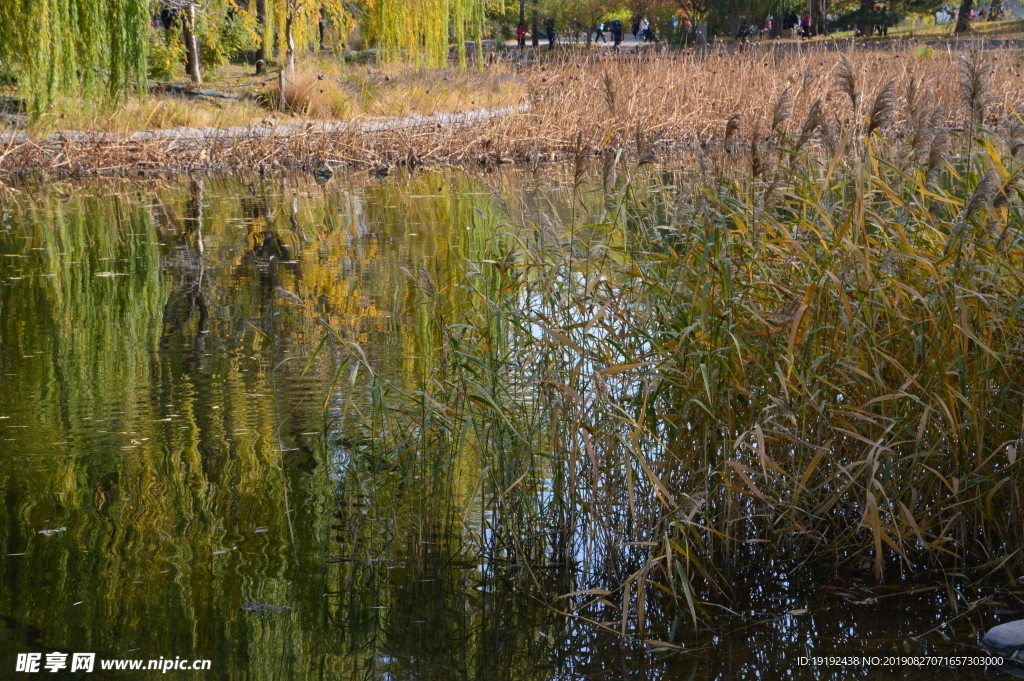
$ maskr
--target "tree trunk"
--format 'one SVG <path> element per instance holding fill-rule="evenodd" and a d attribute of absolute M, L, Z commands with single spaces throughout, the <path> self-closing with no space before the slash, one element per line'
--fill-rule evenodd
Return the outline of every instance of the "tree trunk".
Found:
<path fill-rule="evenodd" d="M 1004 4 L 1003 0 L 993 0 L 991 4 L 988 17 L 990 21 L 1001 19 L 1004 12 Z"/>
<path fill-rule="evenodd" d="M 827 33 L 826 18 L 827 14 L 826 5 L 826 0 L 811 0 L 810 7 L 812 34 L 817 35 L 824 35 Z"/>
<path fill-rule="evenodd" d="M 973 9 L 973 0 L 962 0 L 962 1 L 958 15 L 955 31 L 958 34 L 967 32 L 971 30 L 971 13 Z"/>
<path fill-rule="evenodd" d="M 538 0 L 533 0 L 532 19 L 532 47 L 539 47 L 540 36 L 539 35 L 539 19 Z"/>
<path fill-rule="evenodd" d="M 289 72 L 294 72 L 295 66 L 295 49 L 294 32 L 293 30 L 295 18 L 290 12 L 286 19 L 285 31 L 286 35 L 287 51 L 286 57 L 287 59 L 287 67 Z"/>
<path fill-rule="evenodd" d="M 188 76 L 193 83 L 197 84 L 201 84 L 198 43 L 195 33 L 195 6 L 190 4 L 184 11 L 183 19 L 182 23 L 183 27 L 183 37 L 186 50 L 186 68 Z"/>
<path fill-rule="evenodd" d="M 256 56 L 258 60 L 267 61 L 266 38 L 266 0 L 256 0 L 255 6 L 256 10 L 256 17 L 259 34 L 259 44 Z"/>
<path fill-rule="evenodd" d="M 869 36 L 873 33 L 873 28 L 874 4 L 873 0 L 860 0 L 859 19 L 859 23 L 858 27 L 862 35 Z"/>
<path fill-rule="evenodd" d="M 526 0 L 520 0 L 519 5 L 519 19 L 518 26 L 525 26 L 525 4 Z"/>

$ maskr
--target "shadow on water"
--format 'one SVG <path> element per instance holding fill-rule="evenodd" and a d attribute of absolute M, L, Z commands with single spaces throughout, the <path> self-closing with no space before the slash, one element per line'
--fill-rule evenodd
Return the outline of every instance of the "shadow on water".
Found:
<path fill-rule="evenodd" d="M 961 654 L 972 650 L 977 629 L 1021 606 L 1019 594 L 1002 593 L 1003 615 L 969 605 L 978 595 L 931 583 L 893 591 L 865 584 L 795 584 L 769 570 L 734 589 L 739 596 L 709 632 L 679 637 L 683 646 L 654 648 L 616 636 L 618 611 L 610 600 L 573 615 L 559 596 L 575 589 L 580 562 L 566 547 L 529 559 L 488 547 L 484 519 L 471 503 L 482 474 L 472 451 L 459 461 L 415 460 L 398 448 L 385 455 L 345 436 L 344 419 L 375 408 L 358 375 L 333 346 L 318 347 L 325 328 L 359 347 L 380 377 L 413 385 L 423 376 L 434 333 L 419 300 L 451 244 L 502 228 L 498 210 L 541 222 L 545 212 L 571 212 L 574 193 L 555 181 L 515 190 L 517 179 L 428 173 L 384 182 L 357 177 L 326 187 L 294 180 L 267 183 L 203 178 L 167 186 L 52 187 L 33 197 L 4 198 L 0 228 L 0 626 L 2 678 L 12 675 L 16 652 L 96 652 L 99 658 L 191 658 L 212 660 L 211 676 L 180 673 L 181 678 L 327 679 L 698 679 L 836 678 L 799 665 L 798 657 L 812 654 Z M 995 678 L 992 672 L 904 668 L 899 678 Z M 893 671 L 863 667 L 845 678 L 892 678 Z M 97 669 L 97 678 L 125 676 Z"/>

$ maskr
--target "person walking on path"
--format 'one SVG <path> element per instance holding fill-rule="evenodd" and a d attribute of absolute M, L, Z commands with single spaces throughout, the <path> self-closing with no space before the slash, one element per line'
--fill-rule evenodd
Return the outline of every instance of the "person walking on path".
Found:
<path fill-rule="evenodd" d="M 597 24 L 595 28 L 595 42 L 606 42 L 606 38 L 604 34 L 604 24 Z"/>
<path fill-rule="evenodd" d="M 556 41 L 557 35 L 555 28 L 554 19 L 548 18 L 545 22 L 545 26 L 547 37 L 549 41 L 549 50 L 553 50 Z"/>
<path fill-rule="evenodd" d="M 650 24 L 646 18 L 642 18 L 638 24 L 639 30 L 638 38 L 642 42 L 648 42 L 648 36 L 649 28 Z"/>
<path fill-rule="evenodd" d="M 619 50 L 623 37 L 623 29 L 620 20 L 615 20 L 612 25 L 611 30 L 613 41 L 613 49 Z"/>
<path fill-rule="evenodd" d="M 801 28 L 802 36 L 807 39 L 811 39 L 811 21 L 809 13 L 805 13 L 802 18 L 801 24 Z"/>
<path fill-rule="evenodd" d="M 521 50 L 525 50 L 526 44 L 526 40 L 527 32 L 525 27 L 521 24 L 516 28 L 516 33 L 518 44 L 517 49 Z"/>

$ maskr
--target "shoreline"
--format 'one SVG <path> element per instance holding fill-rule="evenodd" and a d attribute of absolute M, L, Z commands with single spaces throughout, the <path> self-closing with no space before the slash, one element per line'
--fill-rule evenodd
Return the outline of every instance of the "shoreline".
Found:
<path fill-rule="evenodd" d="M 778 135 L 800 135 L 804 127 L 808 142 L 832 139 L 845 127 L 862 125 L 873 101 L 885 91 L 901 109 L 874 132 L 893 140 L 920 126 L 921 110 L 953 130 L 962 126 L 964 71 L 974 72 L 986 88 L 982 125 L 991 129 L 1013 126 L 1020 99 L 1018 50 L 1000 48 L 971 54 L 940 50 L 922 57 L 909 42 L 886 59 L 872 50 L 833 51 L 840 46 L 822 42 L 801 50 L 751 49 L 737 54 L 716 50 L 609 59 L 564 56 L 518 72 L 524 94 L 520 104 L 423 115 L 337 121 L 311 119 L 224 127 L 175 127 L 132 132 L 61 131 L 37 140 L 23 130 L 0 133 L 0 183 L 7 185 L 91 177 L 155 177 L 194 173 L 264 172 L 274 169 L 313 172 L 319 169 L 413 167 L 442 164 L 492 167 L 508 163 L 528 164 L 613 154 L 648 162 L 671 159 L 673 151 L 711 149 L 724 144 L 739 149 L 765 144 Z M 842 92 L 838 78 L 842 63 L 849 63 L 857 77 L 855 107 Z M 904 103 L 915 98 L 913 122 Z"/>
<path fill-rule="evenodd" d="M 411 114 L 402 117 L 356 121 L 309 121 L 279 125 L 251 125 L 222 128 L 207 127 L 195 128 L 183 127 L 119 133 L 92 131 L 59 131 L 39 141 L 22 132 L 0 134 L 0 184 L 17 184 L 35 178 L 42 182 L 86 177 L 161 176 L 195 172 L 259 172 L 279 168 L 311 171 L 326 164 L 334 170 L 342 166 L 358 167 L 478 162 L 500 164 L 509 160 L 500 157 L 472 154 L 474 134 L 490 130 L 513 117 L 530 113 L 528 104 L 429 115 Z"/>

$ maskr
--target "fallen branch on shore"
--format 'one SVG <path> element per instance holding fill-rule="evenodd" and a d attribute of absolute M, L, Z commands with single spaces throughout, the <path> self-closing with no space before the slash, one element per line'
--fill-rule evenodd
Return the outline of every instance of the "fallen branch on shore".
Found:
<path fill-rule="evenodd" d="M 189 84 L 154 82 L 149 85 L 149 93 L 156 95 L 178 95 L 190 98 L 214 101 L 218 100 L 235 101 L 255 100 L 258 98 L 250 91 L 228 92 L 224 91 L 198 87 Z"/>

